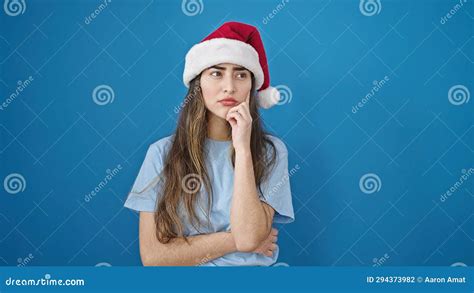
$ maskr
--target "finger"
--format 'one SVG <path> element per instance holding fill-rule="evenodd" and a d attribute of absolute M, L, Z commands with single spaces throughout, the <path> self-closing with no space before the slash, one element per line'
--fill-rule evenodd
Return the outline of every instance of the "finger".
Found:
<path fill-rule="evenodd" d="M 249 100 L 248 98 L 242 103 L 238 105 L 244 107 L 248 112 L 250 108 L 249 104 Z"/>
<path fill-rule="evenodd" d="M 236 106 L 234 110 L 229 110 L 229 112 L 227 113 L 238 112 L 247 122 L 249 115 L 247 115 L 248 111 L 244 105 L 244 103 L 243 102 Z"/>
<path fill-rule="evenodd" d="M 240 104 L 239 113 L 241 113 L 245 120 L 249 122 L 252 121 L 252 120 L 249 109 L 248 104 Z"/>
<path fill-rule="evenodd" d="M 235 106 L 229 109 L 228 112 L 229 113 L 230 113 L 238 109 L 239 105 Z"/>
<path fill-rule="evenodd" d="M 237 124 L 236 120 L 235 122 L 233 118 L 232 118 L 228 121 L 231 125 L 231 128 L 234 128 Z"/>
<path fill-rule="evenodd" d="M 236 112 L 231 112 L 233 113 L 229 113 L 226 119 L 226 120 L 230 121 L 228 120 L 235 120 L 234 122 L 238 125 L 240 126 L 242 122 L 240 121 L 243 119 L 240 113 Z"/>
<path fill-rule="evenodd" d="M 272 257 L 273 256 L 273 252 L 269 250 L 265 252 L 265 255 L 269 257 Z"/>
<path fill-rule="evenodd" d="M 272 251 L 275 251 L 276 250 L 278 246 L 275 244 L 273 244 L 270 246 Z"/>
<path fill-rule="evenodd" d="M 233 107 L 231 108 L 227 111 L 226 115 L 228 115 L 234 112 L 239 108 L 237 107 Z"/>
<path fill-rule="evenodd" d="M 237 115 L 233 113 L 231 113 L 226 116 L 226 120 L 230 123 L 232 127 L 236 127 L 234 126 L 237 125 Z"/>
<path fill-rule="evenodd" d="M 244 112 L 241 108 L 241 110 L 234 112 L 238 118 L 237 120 L 238 124 L 239 125 L 240 125 L 247 122 L 248 121 L 246 117 L 245 117 L 243 113 Z"/>
<path fill-rule="evenodd" d="M 276 243 L 278 239 L 278 237 L 274 236 L 272 236 L 271 241 L 271 242 Z"/>
<path fill-rule="evenodd" d="M 272 234 L 273 236 L 277 236 L 278 234 L 278 230 L 274 228 L 272 228 Z"/>
<path fill-rule="evenodd" d="M 233 106 L 235 107 L 230 108 L 227 113 L 226 115 L 226 119 L 227 121 L 227 116 L 231 114 L 232 113 L 236 112 L 237 111 L 239 107 L 237 106 Z"/>
<path fill-rule="evenodd" d="M 236 106 L 236 107 L 229 109 L 229 112 L 228 110 L 227 114 L 236 113 L 243 114 L 241 113 L 246 112 L 243 110 L 245 109 L 240 106 Z"/>
<path fill-rule="evenodd" d="M 234 111 L 235 112 L 228 112 L 226 116 L 226 120 L 231 117 L 235 117 L 240 118 L 241 116 L 242 115 L 238 112 Z"/>

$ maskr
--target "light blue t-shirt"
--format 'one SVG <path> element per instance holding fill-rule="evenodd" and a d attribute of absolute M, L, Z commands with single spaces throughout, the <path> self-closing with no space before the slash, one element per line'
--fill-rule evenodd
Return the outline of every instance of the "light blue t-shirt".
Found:
<path fill-rule="evenodd" d="M 201 233 L 197 231 L 189 224 L 184 227 L 185 236 L 191 236 L 203 233 L 211 233 L 230 230 L 230 214 L 234 177 L 234 171 L 229 154 L 229 150 L 232 141 L 218 141 L 207 138 L 205 145 L 206 156 L 205 160 L 213 191 L 213 196 L 210 217 L 210 225 L 208 225 L 205 213 L 207 201 L 199 199 L 203 204 L 196 209 L 199 218 L 203 224 L 199 228 Z M 166 155 L 171 146 L 174 135 L 163 138 L 150 145 L 137 177 L 124 205 L 126 207 L 136 211 L 154 212 L 164 180 L 160 180 Z M 275 165 L 270 171 L 269 177 L 261 184 L 262 195 L 258 189 L 260 200 L 272 206 L 275 211 L 273 223 L 289 223 L 294 221 L 294 217 L 288 169 L 288 152 L 284 143 L 275 136 L 268 135 L 274 144 L 277 152 Z M 205 263 L 201 266 L 230 266 L 237 265 L 268 266 L 274 264 L 277 260 L 279 252 L 278 248 L 271 257 L 256 253 L 234 252 Z M 201 185 L 200 196 L 207 199 L 207 193 L 203 183 Z"/>

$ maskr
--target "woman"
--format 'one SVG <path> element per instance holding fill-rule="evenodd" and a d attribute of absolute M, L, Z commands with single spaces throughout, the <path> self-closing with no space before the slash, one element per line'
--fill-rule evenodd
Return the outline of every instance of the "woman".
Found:
<path fill-rule="evenodd" d="M 283 141 L 264 132 L 257 107 L 269 108 L 279 101 L 278 91 L 270 86 L 267 62 L 262 42 L 256 27 L 241 23 L 228 22 L 190 49 L 186 56 L 183 80 L 189 91 L 184 101 L 175 133 L 159 140 L 151 145 L 125 204 L 129 208 L 140 212 L 139 229 L 140 253 L 143 265 L 204 265 L 208 266 L 235 265 L 258 265 L 267 266 L 275 263 L 278 257 L 277 230 L 272 228 L 272 222 L 287 223 L 294 221 L 294 216 L 288 174 L 288 153 Z"/>

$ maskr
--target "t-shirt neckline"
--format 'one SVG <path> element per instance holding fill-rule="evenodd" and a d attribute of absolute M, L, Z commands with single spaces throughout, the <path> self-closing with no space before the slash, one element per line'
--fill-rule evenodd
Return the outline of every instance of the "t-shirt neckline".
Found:
<path fill-rule="evenodd" d="M 232 142 L 232 140 L 218 140 L 212 139 L 208 137 L 206 137 L 206 140 L 213 143 L 224 144 L 228 144 Z"/>

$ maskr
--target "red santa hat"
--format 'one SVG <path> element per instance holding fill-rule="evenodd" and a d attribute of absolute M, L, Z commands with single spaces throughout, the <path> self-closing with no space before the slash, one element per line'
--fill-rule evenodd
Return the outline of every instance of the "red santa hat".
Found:
<path fill-rule="evenodd" d="M 257 98 L 259 107 L 267 109 L 278 103 L 280 99 L 280 92 L 275 88 L 270 86 L 270 79 L 266 55 L 260 35 L 256 27 L 244 23 L 234 22 L 226 22 L 216 30 L 190 49 L 186 55 L 183 77 L 184 84 L 188 87 L 191 80 L 198 75 L 204 70 L 214 65 L 221 63 L 231 63 L 245 67 L 254 74 L 255 80 L 255 87 L 258 92 Z"/>

